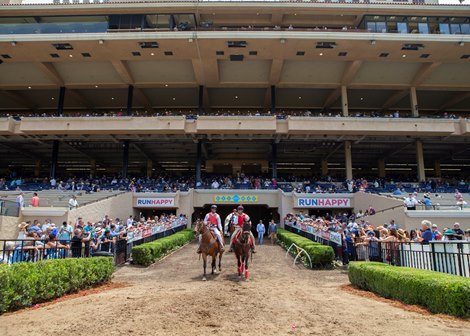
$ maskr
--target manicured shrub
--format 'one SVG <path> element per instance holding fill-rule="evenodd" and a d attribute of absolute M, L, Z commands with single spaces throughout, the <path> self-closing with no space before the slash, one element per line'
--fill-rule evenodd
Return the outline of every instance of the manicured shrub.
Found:
<path fill-rule="evenodd" d="M 148 266 L 156 261 L 172 250 L 185 244 L 185 243 L 194 239 L 194 231 L 190 229 L 186 229 L 170 236 L 163 238 L 147 243 L 133 247 L 132 252 L 132 258 L 134 263 L 139 265 Z"/>
<path fill-rule="evenodd" d="M 386 298 L 397 299 L 408 304 L 414 304 L 423 306 L 435 313 L 443 313 L 460 317 L 470 317 L 470 279 L 464 277 L 448 274 L 412 268 L 391 266 L 383 263 L 369 262 L 353 262 L 349 264 L 349 281 L 355 286 L 375 293 Z"/>
<path fill-rule="evenodd" d="M 334 253 L 333 249 L 329 246 L 322 245 L 309 239 L 288 231 L 283 229 L 278 229 L 278 239 L 286 249 L 293 243 L 302 248 L 308 253 L 312 261 L 312 266 L 315 268 L 327 266 L 332 264 L 334 257 Z"/>
<path fill-rule="evenodd" d="M 104 257 L 98 257 L 94 258 L 77 258 L 46 260 L 35 263 L 20 262 L 10 265 L 0 264 L 0 313 L 21 308 L 30 306 L 34 304 L 44 302 L 78 290 L 92 287 L 110 280 L 114 271 L 114 264 L 112 258 Z"/>

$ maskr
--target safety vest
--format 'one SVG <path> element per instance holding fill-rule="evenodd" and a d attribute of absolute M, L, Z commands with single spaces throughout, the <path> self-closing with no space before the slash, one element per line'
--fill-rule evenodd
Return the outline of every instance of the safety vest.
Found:
<path fill-rule="evenodd" d="M 217 226 L 218 224 L 218 215 L 214 213 L 209 213 L 208 216 L 209 214 L 208 222 L 209 226 Z"/>
<path fill-rule="evenodd" d="M 244 224 L 247 217 L 247 215 L 246 214 L 242 214 L 241 216 L 237 214 L 236 217 L 236 223 L 234 223 L 238 226 L 242 227 Z"/>

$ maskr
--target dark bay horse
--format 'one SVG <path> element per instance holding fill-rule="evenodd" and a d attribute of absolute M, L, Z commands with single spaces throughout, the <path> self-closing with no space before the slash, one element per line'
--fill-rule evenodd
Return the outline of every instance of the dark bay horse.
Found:
<path fill-rule="evenodd" d="M 216 259 L 218 254 L 219 258 L 219 262 L 218 264 L 219 272 L 221 272 L 221 261 L 223 253 L 224 252 L 220 252 L 220 248 L 219 243 L 214 235 L 202 220 L 200 220 L 196 223 L 195 232 L 202 236 L 201 241 L 201 253 L 203 260 L 203 268 L 204 272 L 202 281 L 206 281 L 206 275 L 207 257 L 210 256 L 212 257 L 212 264 L 211 262 L 212 270 L 212 274 L 217 274 Z"/>
<path fill-rule="evenodd" d="M 242 230 L 238 236 L 235 241 L 234 247 L 234 251 L 237 259 L 238 273 L 239 277 L 244 276 L 245 280 L 248 280 L 248 266 L 249 258 L 251 254 L 250 236 L 251 228 L 251 224 L 245 223 L 243 226 Z"/>

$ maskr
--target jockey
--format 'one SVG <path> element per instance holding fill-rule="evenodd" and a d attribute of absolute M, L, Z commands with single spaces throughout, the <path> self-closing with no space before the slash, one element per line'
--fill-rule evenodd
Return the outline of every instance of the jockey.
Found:
<path fill-rule="evenodd" d="M 234 225 L 235 225 L 235 217 L 237 214 L 237 209 L 233 209 L 233 212 L 229 214 L 226 218 L 224 222 L 224 231 L 226 235 L 230 234 L 230 227 Z"/>
<path fill-rule="evenodd" d="M 251 223 L 251 221 L 248 215 L 244 213 L 244 207 L 240 204 L 237 209 L 237 213 L 233 216 L 233 220 L 232 225 L 235 225 L 235 230 L 232 235 L 230 241 L 230 248 L 229 252 L 233 252 L 233 241 L 239 231 L 242 230 L 243 226 L 245 222 L 250 223 Z M 250 230 L 250 235 L 252 242 L 252 252 L 256 254 L 255 245 L 255 239 L 253 234 Z"/>
<path fill-rule="evenodd" d="M 224 252 L 224 242 L 221 235 L 221 232 L 223 232 L 221 221 L 219 214 L 216 213 L 217 209 L 217 205 L 212 205 L 211 208 L 211 212 L 207 213 L 204 219 L 204 222 L 209 229 L 215 234 L 220 246 L 220 252 Z M 200 245 L 202 237 L 200 235 L 199 237 L 199 247 L 197 252 L 201 254 Z"/>

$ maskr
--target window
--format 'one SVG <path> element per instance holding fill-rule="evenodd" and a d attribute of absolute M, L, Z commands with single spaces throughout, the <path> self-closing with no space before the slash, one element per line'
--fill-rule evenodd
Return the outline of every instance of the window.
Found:
<path fill-rule="evenodd" d="M 439 30 L 440 34 L 450 34 L 450 29 L 449 24 L 445 23 L 440 23 L 439 26 Z"/>
<path fill-rule="evenodd" d="M 408 33 L 408 26 L 406 22 L 398 22 L 397 25 L 397 29 L 398 33 L 404 34 Z"/>
<path fill-rule="evenodd" d="M 429 27 L 427 23 L 419 23 L 418 26 L 418 30 L 420 34 L 429 34 Z"/>
<path fill-rule="evenodd" d="M 450 28 L 451 34 L 461 34 L 460 25 L 461 24 L 450 24 Z"/>

